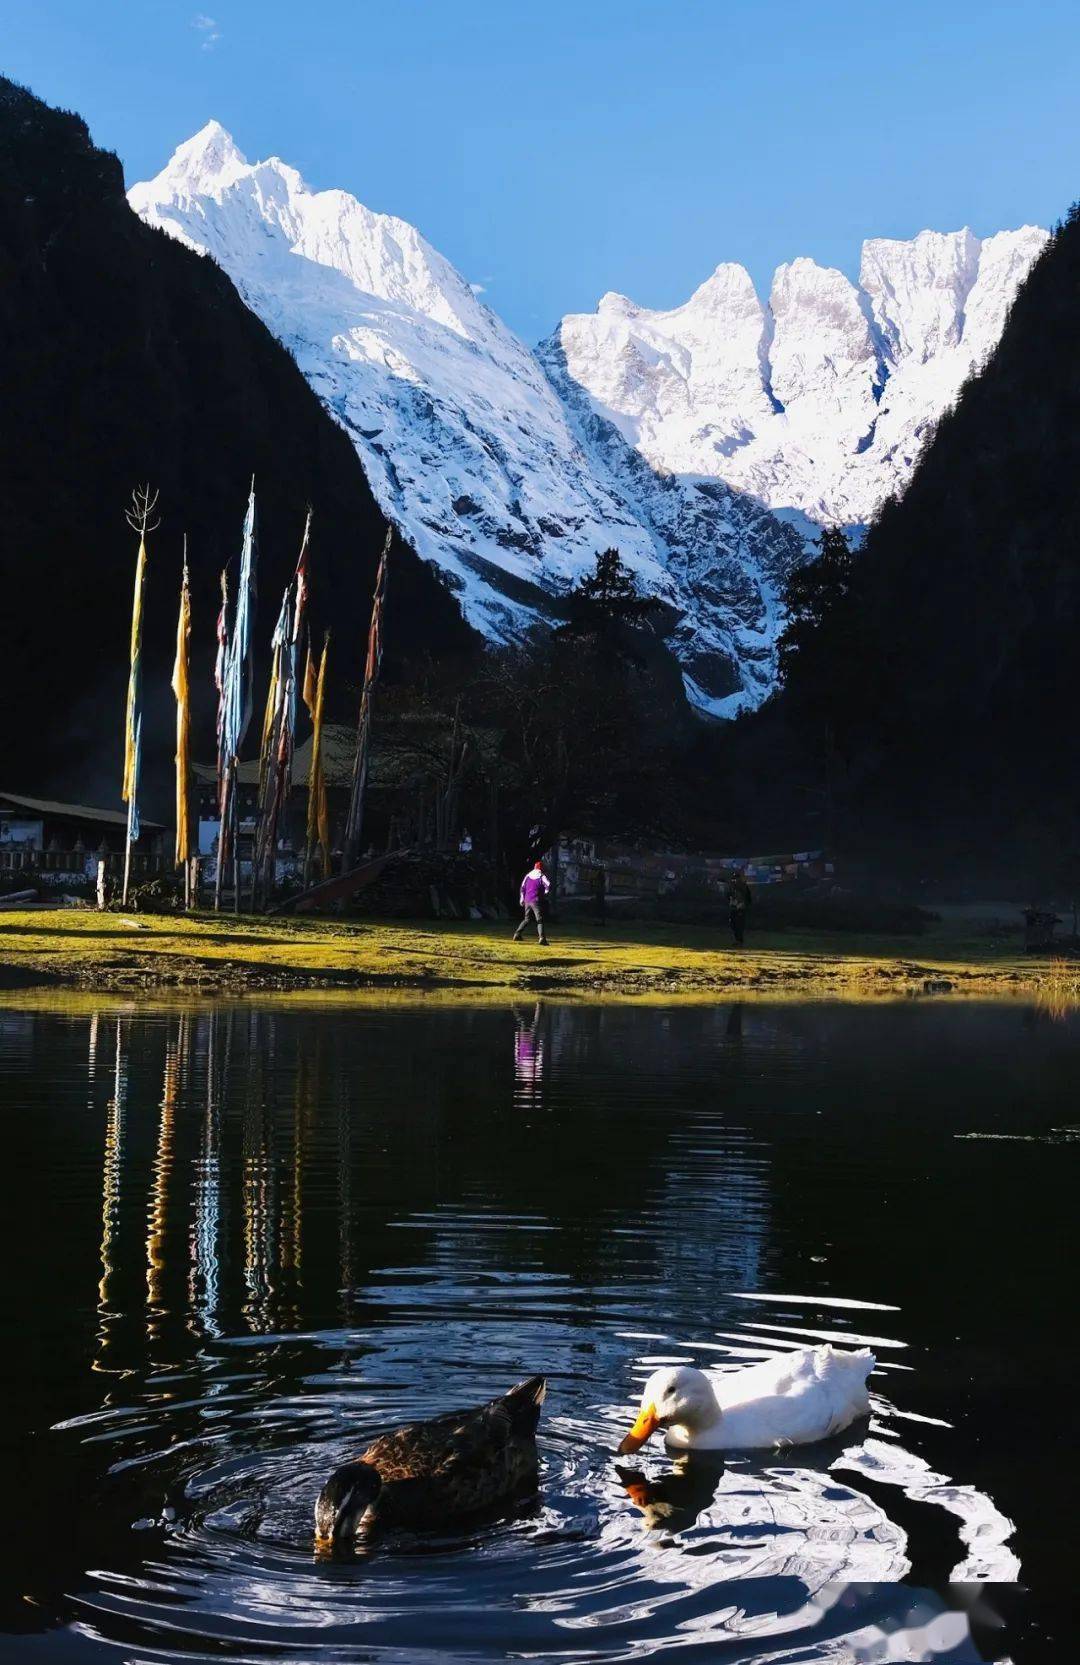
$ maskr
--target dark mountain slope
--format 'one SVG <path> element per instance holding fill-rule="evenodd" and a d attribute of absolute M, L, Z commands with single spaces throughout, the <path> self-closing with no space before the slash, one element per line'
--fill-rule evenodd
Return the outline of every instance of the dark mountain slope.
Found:
<path fill-rule="evenodd" d="M 291 359 L 243 303 L 221 269 L 140 222 L 127 206 L 119 160 L 93 146 L 85 124 L 0 78 L 0 575 L 2 579 L 0 676 L 6 720 L 1 785 L 112 800 L 117 796 L 134 548 L 123 514 L 134 484 L 147 478 L 159 489 L 162 524 L 154 539 L 147 624 L 148 752 L 151 779 L 163 783 L 171 757 L 169 680 L 182 533 L 187 531 L 194 588 L 193 677 L 202 701 L 198 748 L 209 750 L 210 672 L 218 570 L 237 554 L 249 478 L 255 474 L 260 518 L 260 603 L 256 635 L 263 653 L 298 546 L 306 504 L 312 502 L 315 618 L 334 625 L 336 689 L 359 678 L 374 569 L 385 528 L 352 445 L 324 411 Z M 408 547 L 399 546 L 393 567 L 387 635 L 390 656 L 465 651 L 474 641 L 448 591 Z"/>
<path fill-rule="evenodd" d="M 795 663 L 777 714 L 784 726 L 830 757 L 831 791 L 840 800 L 837 824 L 854 846 L 908 856 L 925 870 L 1012 873 L 1019 882 L 1052 881 L 1080 845 L 1077 690 L 1080 625 L 1080 216 L 1075 211 L 1056 233 L 1020 291 L 995 355 L 940 424 L 904 496 L 882 513 L 854 567 L 849 596 L 824 621 L 802 664 Z"/>

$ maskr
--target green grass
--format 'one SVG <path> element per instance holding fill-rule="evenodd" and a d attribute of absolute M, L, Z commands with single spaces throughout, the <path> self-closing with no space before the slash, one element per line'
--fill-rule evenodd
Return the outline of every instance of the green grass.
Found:
<path fill-rule="evenodd" d="M 1020 936 L 980 937 L 956 926 L 940 926 L 917 938 L 822 932 L 752 932 L 746 950 L 734 950 L 723 929 L 624 923 L 607 927 L 552 924 L 548 950 L 527 939 L 513 944 L 511 923 L 379 922 L 240 918 L 213 915 L 137 916 L 59 909 L 0 914 L 0 987 L 56 982 L 88 988 L 221 990 L 235 992 L 271 988 L 419 989 L 479 997 L 521 993 L 670 999 L 674 994 L 710 998 L 732 992 L 854 999 L 894 997 L 935 991 L 927 985 L 948 982 L 950 995 L 1076 998 L 1073 968 L 1020 954 Z"/>

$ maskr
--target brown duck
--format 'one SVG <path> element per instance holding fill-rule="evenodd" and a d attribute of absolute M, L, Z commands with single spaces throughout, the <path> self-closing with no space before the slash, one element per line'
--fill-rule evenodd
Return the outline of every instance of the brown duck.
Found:
<path fill-rule="evenodd" d="M 438 1527 L 453 1519 L 490 1509 L 537 1486 L 537 1455 L 535 1435 L 546 1390 L 545 1378 L 535 1375 L 479 1409 L 459 1411 L 403 1427 L 376 1439 L 359 1457 L 337 1469 L 326 1482 L 315 1505 L 316 1538 L 321 1545 L 340 1545 L 364 1538 L 384 1525 L 414 1528 Z"/>

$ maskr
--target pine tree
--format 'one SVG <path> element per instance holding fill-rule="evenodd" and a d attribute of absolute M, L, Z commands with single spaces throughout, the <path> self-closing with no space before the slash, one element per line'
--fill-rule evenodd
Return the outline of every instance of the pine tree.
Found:
<path fill-rule="evenodd" d="M 829 660 L 841 649 L 843 636 L 849 627 L 845 604 L 850 593 L 855 563 L 846 535 L 841 528 L 825 528 L 816 543 L 820 555 L 794 571 L 789 578 L 784 597 L 788 620 L 778 642 L 779 671 L 782 683 L 800 680 L 804 670 L 828 678 Z M 806 663 L 807 655 L 818 661 L 812 667 Z"/>
<path fill-rule="evenodd" d="M 596 556 L 595 572 L 581 579 L 568 596 L 570 619 L 557 634 L 590 637 L 613 645 L 621 633 L 620 627 L 636 628 L 661 605 L 656 598 L 643 596 L 638 589 L 635 577 L 623 562 L 618 549 L 612 546 Z"/>

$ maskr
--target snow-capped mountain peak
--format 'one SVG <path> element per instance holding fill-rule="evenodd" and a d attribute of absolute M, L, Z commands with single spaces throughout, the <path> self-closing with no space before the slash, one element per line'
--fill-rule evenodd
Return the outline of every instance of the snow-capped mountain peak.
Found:
<path fill-rule="evenodd" d="M 546 596 L 566 591 L 603 548 L 615 541 L 651 589 L 674 601 L 675 589 L 651 537 L 594 469 L 534 354 L 479 300 L 469 284 L 409 223 L 371 210 L 342 190 L 311 191 L 297 171 L 275 159 L 248 165 L 220 135 L 203 133 L 179 151 L 154 180 L 132 187 L 128 200 L 144 219 L 214 256 L 234 280 L 243 297 L 290 350 L 328 407 L 353 438 L 379 501 L 422 555 L 441 566 L 471 622 L 498 639 L 520 634 L 545 606 Z"/>
<path fill-rule="evenodd" d="M 229 133 L 218 121 L 212 119 L 200 130 L 177 148 L 159 179 L 168 179 L 173 189 L 193 196 L 220 188 L 248 164 Z"/>
<path fill-rule="evenodd" d="M 598 417 L 613 424 L 657 470 L 717 478 L 780 512 L 795 510 L 817 523 L 863 526 L 904 486 L 937 419 L 997 344 L 1011 300 L 1048 238 L 1045 230 L 1030 225 L 981 240 L 968 228 L 954 233 L 922 232 L 910 240 L 872 239 L 863 245 L 859 283 L 803 257 L 776 269 L 767 306 L 763 306 L 744 267 L 722 264 L 679 308 L 653 312 L 624 297 L 606 297 L 596 313 L 566 316 L 556 332 L 567 378 L 584 393 Z"/>
<path fill-rule="evenodd" d="M 289 245 L 287 252 L 339 272 L 365 293 L 415 309 L 463 335 L 475 328 L 484 309 L 460 274 L 406 221 L 370 210 L 342 189 L 311 191 L 297 170 L 276 157 L 250 165 L 225 129 L 213 120 L 179 148 L 156 179 L 133 187 L 128 198 L 141 217 L 206 243 L 225 234 L 225 221 L 236 222 L 239 204 L 246 199 L 247 212 Z"/>
<path fill-rule="evenodd" d="M 969 231 L 866 243 L 859 283 L 803 257 L 778 268 L 766 305 L 742 266 L 724 261 L 679 307 L 655 312 L 611 291 L 593 314 L 569 316 L 534 353 L 505 326 L 458 271 L 406 221 L 371 210 L 344 190 L 311 190 L 296 170 L 278 158 L 250 164 L 221 124 L 212 122 L 180 146 L 157 178 L 131 188 L 128 200 L 143 218 L 219 261 L 250 306 L 286 345 L 359 452 L 379 501 L 420 553 L 440 567 L 471 622 L 496 640 L 517 636 L 547 614 L 603 548 L 615 544 L 647 590 L 663 599 L 670 643 L 682 662 L 689 695 L 701 708 L 722 715 L 756 703 L 773 687 L 782 585 L 816 523 L 862 523 L 906 477 L 933 422 L 998 339 L 1009 302 L 1046 237 L 1030 226 L 981 241 Z"/>

